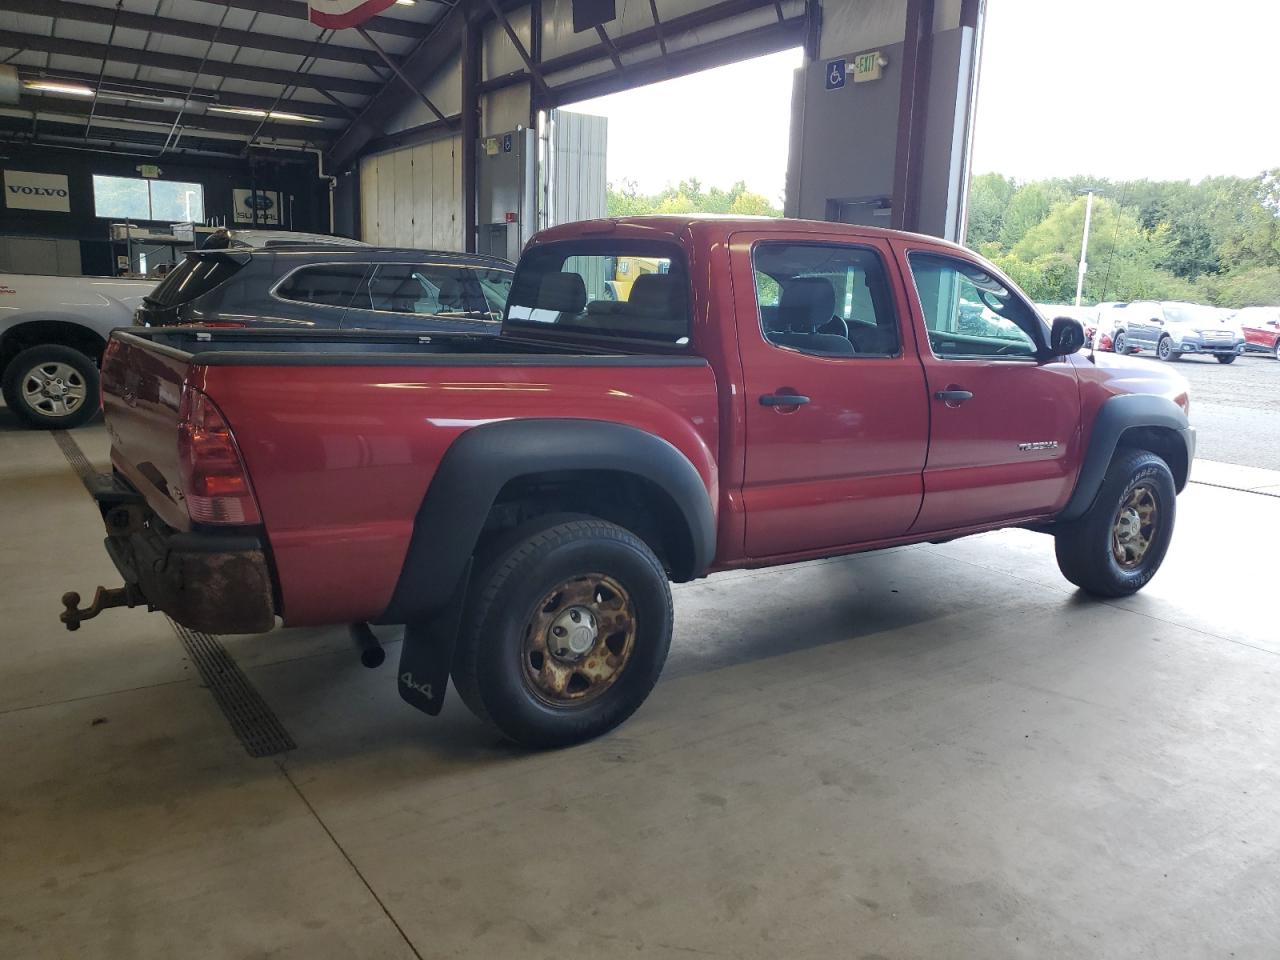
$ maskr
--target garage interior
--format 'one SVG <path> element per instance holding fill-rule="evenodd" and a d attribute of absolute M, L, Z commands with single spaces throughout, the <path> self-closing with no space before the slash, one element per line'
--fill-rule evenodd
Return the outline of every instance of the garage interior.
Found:
<path fill-rule="evenodd" d="M 505 743 L 452 699 L 434 720 L 404 707 L 393 687 L 398 629 L 378 628 L 388 663 L 366 670 L 340 627 L 212 638 L 140 610 L 116 610 L 74 633 L 58 624 L 59 595 L 117 581 L 84 479 L 109 469 L 110 438 L 100 419 L 74 433 L 26 431 L 0 406 L 0 635 L 0 957 L 907 957 L 1276 956 L 1280 945 L 1280 844 L 1272 827 L 1280 810 L 1275 544 L 1280 541 L 1280 472 L 1200 460 L 1179 503 L 1178 537 L 1160 574 L 1141 594 L 1112 603 L 1087 598 L 1060 577 L 1049 538 L 1022 529 L 759 571 L 735 571 L 676 586 L 676 635 L 663 677 L 645 707 L 614 733 L 573 749 L 534 753 Z M 0 272 L 37 262 L 74 276 L 138 269 L 137 253 L 94 208 L 94 175 L 199 184 L 205 221 L 335 234 L 379 244 L 514 254 L 539 227 L 603 215 L 602 128 L 559 108 L 595 96 L 794 46 L 807 51 L 793 94 L 786 214 L 961 237 L 984 8 L 971 0 L 697 0 L 620 4 L 615 16 L 575 32 L 582 4 L 561 0 L 397 3 L 356 30 L 319 30 L 298 0 L 0 0 L 0 52 L 12 96 L 0 102 L 0 148 L 6 168 L 67 177 L 69 210 L 4 209 L 0 217 Z M 883 83 L 826 90 L 827 63 L 874 49 L 889 63 Z M 271 211 L 236 204 L 243 195 L 275 197 Z M 153 262 L 174 250 L 146 228 Z"/>

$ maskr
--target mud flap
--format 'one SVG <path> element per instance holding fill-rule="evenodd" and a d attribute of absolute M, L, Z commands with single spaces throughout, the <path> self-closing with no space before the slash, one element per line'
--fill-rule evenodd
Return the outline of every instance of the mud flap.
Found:
<path fill-rule="evenodd" d="M 410 705 L 432 716 L 438 715 L 442 709 L 471 571 L 471 561 L 467 562 L 457 591 L 448 605 L 428 620 L 406 625 L 398 668 L 398 687 L 401 698 Z"/>

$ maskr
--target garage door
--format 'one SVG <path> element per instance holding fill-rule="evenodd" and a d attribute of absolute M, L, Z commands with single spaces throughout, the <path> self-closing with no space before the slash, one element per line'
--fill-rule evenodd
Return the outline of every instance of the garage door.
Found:
<path fill-rule="evenodd" d="M 461 202 L 460 143 L 456 136 L 363 158 L 360 165 L 362 239 L 373 244 L 430 249 L 460 250 L 464 247 Z"/>

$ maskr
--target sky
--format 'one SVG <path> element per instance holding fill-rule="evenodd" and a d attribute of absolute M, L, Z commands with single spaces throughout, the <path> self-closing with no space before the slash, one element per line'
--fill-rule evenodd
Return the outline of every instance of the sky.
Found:
<path fill-rule="evenodd" d="M 1003 173 L 1022 180 L 1079 174 L 1113 178 L 1192 179 L 1227 174 L 1250 176 L 1280 165 L 1280 124 L 1275 117 L 1280 78 L 1276 46 L 1280 39 L 1280 2 L 1261 0 L 989 0 L 972 170 Z M 610 117 L 608 177 L 613 183 L 634 179 L 642 192 L 655 192 L 692 175 L 707 185 L 730 187 L 737 179 L 779 204 L 785 187 L 792 75 L 802 53 L 793 50 L 573 105 L 570 109 Z"/>

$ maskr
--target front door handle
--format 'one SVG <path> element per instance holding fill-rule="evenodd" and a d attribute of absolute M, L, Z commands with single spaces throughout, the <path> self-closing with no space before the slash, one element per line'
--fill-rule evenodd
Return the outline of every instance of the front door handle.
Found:
<path fill-rule="evenodd" d="M 973 398 L 973 393 L 967 390 L 961 389 L 948 389 L 935 392 L 935 397 L 940 400 L 949 405 L 957 405 Z"/>
<path fill-rule="evenodd" d="M 792 406 L 799 406 L 809 404 L 811 399 L 807 396 L 794 394 L 775 393 L 762 395 L 759 399 L 759 403 L 763 406 L 773 407 Z"/>

